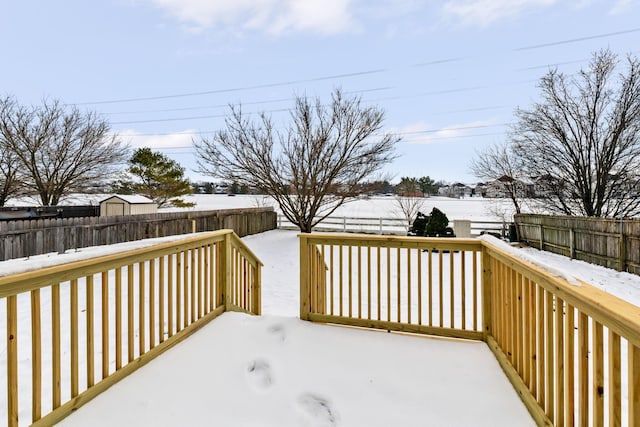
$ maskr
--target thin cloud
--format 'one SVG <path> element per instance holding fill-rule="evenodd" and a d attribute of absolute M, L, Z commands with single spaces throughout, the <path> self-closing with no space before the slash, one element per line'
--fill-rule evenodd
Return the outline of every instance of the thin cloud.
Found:
<path fill-rule="evenodd" d="M 624 13 L 630 10 L 634 2 L 633 0 L 619 0 L 614 3 L 614 4 L 609 13 L 612 15 L 619 15 Z"/>
<path fill-rule="evenodd" d="M 257 31 L 275 35 L 291 32 L 308 32 L 320 34 L 334 34 L 351 31 L 357 26 L 350 10 L 351 0 L 243 0 L 223 1 L 201 0 L 148 0 L 153 4 L 179 20 L 191 30 L 198 31 L 211 28 L 229 29 L 235 31 L 239 28 L 246 30 Z"/>
<path fill-rule="evenodd" d="M 532 8 L 548 7 L 556 3 L 559 0 L 447 0 L 442 7 L 444 14 L 451 17 L 465 25 L 485 27 L 501 20 L 517 16 Z"/>
<path fill-rule="evenodd" d="M 451 125 L 444 127 L 435 128 L 422 121 L 410 124 L 390 131 L 401 136 L 404 143 L 415 144 L 430 144 L 458 138 L 465 138 L 480 131 L 488 130 L 503 125 L 497 124 L 492 120 L 483 120 Z"/>
<path fill-rule="evenodd" d="M 169 149 L 192 148 L 192 139 L 198 137 L 199 135 L 195 130 L 187 130 L 165 135 L 154 135 L 142 134 L 139 132 L 132 130 L 124 130 L 119 132 L 119 134 L 123 140 L 128 141 L 130 145 L 133 149 L 148 147 L 153 150 L 160 151 L 164 149 Z"/>

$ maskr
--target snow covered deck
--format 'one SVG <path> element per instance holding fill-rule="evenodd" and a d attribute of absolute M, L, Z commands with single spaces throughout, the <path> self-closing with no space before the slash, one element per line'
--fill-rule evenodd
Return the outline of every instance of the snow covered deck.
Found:
<path fill-rule="evenodd" d="M 536 425 L 485 343 L 423 337 L 316 324 L 289 317 L 262 316 L 258 317 L 235 313 L 225 313 L 188 339 L 115 385 L 64 420 L 61 426 L 198 425 L 244 426 L 392 426 L 429 425 L 465 426 L 525 426 Z"/>
<path fill-rule="evenodd" d="M 6 366 L 7 377 L 0 375 L 0 400 L 6 408 L 10 427 L 37 419 L 38 425 L 192 425 L 268 426 L 379 425 L 533 425 L 532 416 L 541 423 L 554 423 L 550 419 L 600 423 L 609 418 L 614 424 L 636 426 L 640 415 L 640 313 L 638 307 L 610 295 L 640 289 L 638 277 L 615 272 L 596 274 L 591 266 L 566 260 L 542 261 L 543 256 L 488 240 L 440 240 L 321 235 L 298 237 L 292 232 L 274 231 L 241 239 L 225 231 L 172 239 L 133 243 L 1 263 L 0 276 L 0 342 L 7 342 L 6 352 L 0 351 L 0 366 Z M 471 338 L 476 342 L 323 325 L 323 322 Z M 225 310 L 259 313 L 262 306 L 263 318 L 229 312 L 207 324 Z M 201 330 L 160 357 L 151 359 L 202 326 Z M 408 271 L 415 272 L 427 287 L 420 292 Z M 110 385 L 114 386 L 85 406 L 79 406 Z M 123 378 L 150 359 L 151 363 Z M 260 285 L 260 260 L 265 262 Z M 596 283 L 605 293 L 584 282 Z"/>

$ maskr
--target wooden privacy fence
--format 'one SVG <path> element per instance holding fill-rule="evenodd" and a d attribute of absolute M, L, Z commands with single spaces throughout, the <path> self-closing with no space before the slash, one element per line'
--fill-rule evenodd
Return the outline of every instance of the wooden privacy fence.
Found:
<path fill-rule="evenodd" d="M 520 241 L 541 249 L 561 254 L 573 258 L 619 270 L 640 274 L 640 218 L 599 218 L 564 216 L 555 216 L 528 214 L 519 214 L 515 216 Z"/>
<path fill-rule="evenodd" d="M 225 311 L 232 310 L 260 314 L 260 273 L 262 264 L 232 230 L 220 230 L 133 250 L 8 276 L 0 277 L 0 324 L 5 324 L 6 353 L 0 353 L 0 361 L 6 376 L 0 374 L 2 408 L 7 408 L 5 420 L 10 427 L 33 423 L 37 426 L 49 426 L 59 421 L 95 396 L 187 337 Z"/>
<path fill-rule="evenodd" d="M 248 208 L 227 210 L 174 212 L 136 215 L 70 218 L 43 219 L 20 221 L 0 222 L 0 261 L 53 252 L 61 253 L 67 250 L 95 246 L 106 245 L 149 238 L 223 229 L 232 229 L 240 236 L 258 233 L 276 228 L 277 221 L 276 214 L 272 208 Z"/>
<path fill-rule="evenodd" d="M 584 283 L 570 283 L 518 258 L 514 249 L 496 239 L 443 239 L 358 235 L 300 234 L 300 317 L 306 320 L 486 341 L 538 425 L 607 425 L 640 426 L 640 308 Z"/>

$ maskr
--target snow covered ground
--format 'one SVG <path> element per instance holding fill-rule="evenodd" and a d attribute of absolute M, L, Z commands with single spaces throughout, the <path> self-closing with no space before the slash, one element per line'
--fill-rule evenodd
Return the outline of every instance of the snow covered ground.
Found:
<path fill-rule="evenodd" d="M 477 197 L 458 199 L 434 196 L 424 199 L 422 213 L 429 213 L 434 206 L 444 212 L 450 220 L 457 219 L 466 219 L 474 221 L 500 221 L 511 218 L 513 214 L 513 209 L 508 199 L 486 199 Z M 183 197 L 185 201 L 195 203 L 196 207 L 188 208 L 162 208 L 162 212 L 193 210 L 210 210 L 255 207 L 275 206 L 275 202 L 267 196 L 253 195 L 237 195 L 232 197 L 225 195 L 213 194 L 196 194 Z M 378 218 L 383 217 L 403 217 L 393 196 L 377 196 L 367 199 L 358 199 L 341 206 L 334 214 L 335 216 L 364 217 Z M 105 194 L 73 194 L 64 198 L 60 205 L 82 205 L 86 204 L 97 205 L 102 200 L 111 195 Z M 10 199 L 6 206 L 39 205 L 38 201 L 32 198 Z"/>

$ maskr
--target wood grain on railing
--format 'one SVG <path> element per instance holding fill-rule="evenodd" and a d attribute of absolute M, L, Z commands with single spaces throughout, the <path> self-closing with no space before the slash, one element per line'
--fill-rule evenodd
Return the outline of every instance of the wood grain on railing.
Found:
<path fill-rule="evenodd" d="M 538 425 L 640 426 L 640 308 L 582 282 L 572 283 L 522 259 L 509 250 L 490 240 L 409 238 L 405 237 L 311 233 L 299 235 L 301 255 L 301 318 L 313 321 L 462 338 L 481 339 L 487 343 Z"/>
<path fill-rule="evenodd" d="M 260 314 L 260 269 L 262 264 L 231 230 L 222 230 L 115 254 L 88 259 L 29 272 L 0 277 L 0 299 L 6 301 L 7 352 L 5 369 L 7 373 L 6 401 L 1 406 L 7 409 L 7 425 L 12 427 L 27 421 L 40 425 L 50 425 L 57 422 L 102 391 L 182 340 L 227 309 Z M 17 362 L 31 358 L 28 367 Z M 23 378 L 31 378 L 29 382 L 21 383 Z M 44 401 L 44 396 L 51 396 L 50 401 Z"/>
<path fill-rule="evenodd" d="M 640 406 L 637 376 L 638 368 L 636 353 L 640 345 L 640 308 L 584 283 L 571 283 L 494 246 L 485 243 L 485 255 L 490 261 L 493 278 L 491 285 L 491 300 L 493 324 L 492 333 L 488 341 L 507 372 L 511 374 L 514 384 L 525 401 L 538 406 L 545 413 L 535 419 L 540 423 L 551 423 L 556 426 L 571 425 L 638 425 Z"/>
<path fill-rule="evenodd" d="M 480 288 L 479 273 L 481 243 L 476 239 L 446 239 L 329 234 L 300 234 L 301 248 L 301 317 L 313 320 L 391 330 L 411 331 L 466 338 L 481 338 Z"/>

